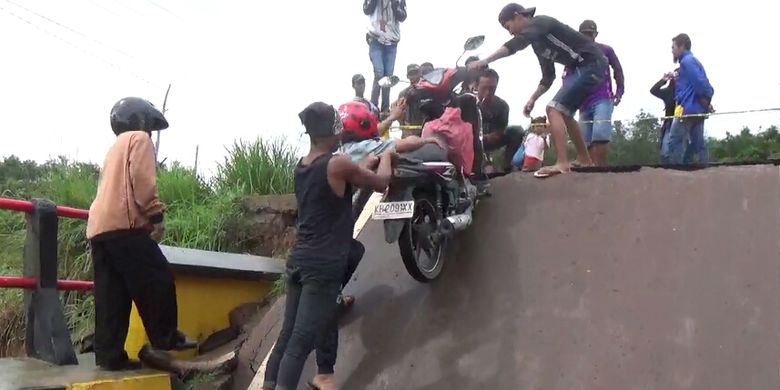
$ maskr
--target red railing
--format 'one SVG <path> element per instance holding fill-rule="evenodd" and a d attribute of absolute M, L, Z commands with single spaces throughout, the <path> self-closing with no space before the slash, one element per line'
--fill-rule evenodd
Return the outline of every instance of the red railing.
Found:
<path fill-rule="evenodd" d="M 29 201 L 6 198 L 0 198 L 0 209 L 30 213 L 34 211 L 34 207 L 33 203 Z M 79 209 L 67 207 L 59 206 L 57 208 L 57 215 L 60 217 L 70 218 L 87 220 L 89 214 L 88 210 Z"/>
<path fill-rule="evenodd" d="M 14 288 L 33 289 L 37 288 L 37 279 L 28 277 L 10 276 L 0 276 L 0 288 Z M 94 287 L 94 282 L 90 281 L 68 280 L 57 280 L 57 290 L 74 291 L 91 291 Z"/>
<path fill-rule="evenodd" d="M 14 288 L 35 289 L 38 281 L 34 278 L 15 276 L 0 276 L 0 288 Z M 34 212 L 34 204 L 29 201 L 14 199 L 0 197 L 0 210 L 8 210 L 29 213 Z M 76 291 L 87 291 L 94 289 L 94 282 L 90 281 L 70 280 L 57 280 L 57 290 Z M 56 213 L 58 217 L 80 219 L 87 220 L 89 214 L 87 210 L 57 206 Z"/>

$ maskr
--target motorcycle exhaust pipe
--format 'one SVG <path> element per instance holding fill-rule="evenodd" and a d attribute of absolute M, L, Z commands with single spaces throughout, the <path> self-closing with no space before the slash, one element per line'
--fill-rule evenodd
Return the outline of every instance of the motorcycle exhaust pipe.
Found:
<path fill-rule="evenodd" d="M 444 234 L 452 234 L 464 230 L 469 227 L 472 222 L 472 213 L 470 209 L 463 213 L 451 216 L 448 217 L 442 221 L 442 230 Z"/>

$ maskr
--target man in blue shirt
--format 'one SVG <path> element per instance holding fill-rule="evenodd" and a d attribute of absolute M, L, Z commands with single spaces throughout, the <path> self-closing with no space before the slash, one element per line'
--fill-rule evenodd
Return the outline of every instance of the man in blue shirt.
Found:
<path fill-rule="evenodd" d="M 669 131 L 669 135 L 665 140 L 662 150 L 662 161 L 674 164 L 691 163 L 694 156 L 698 157 L 698 162 L 704 164 L 708 163 L 706 140 L 704 138 L 704 115 L 712 111 L 710 103 L 714 92 L 702 65 L 691 52 L 691 40 L 687 34 L 680 34 L 673 38 L 672 52 L 675 60 L 680 66 L 675 88 L 675 98 L 677 105 L 675 112 L 675 118 Z"/>

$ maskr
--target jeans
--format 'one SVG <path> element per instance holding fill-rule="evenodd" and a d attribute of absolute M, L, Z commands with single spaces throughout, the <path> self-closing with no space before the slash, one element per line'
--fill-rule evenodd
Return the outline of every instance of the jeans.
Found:
<path fill-rule="evenodd" d="M 323 339 L 321 344 L 316 344 L 316 359 L 318 370 L 318 374 L 333 374 L 337 357 L 338 339 L 338 317 L 334 316 Z M 365 252 L 365 246 L 360 242 L 353 238 L 347 261 L 347 269 L 341 284 L 342 290 L 352 277 L 358 266 Z"/>
<path fill-rule="evenodd" d="M 594 142 L 610 142 L 613 129 L 611 119 L 614 107 L 612 99 L 603 99 L 595 102 L 583 110 L 580 110 L 580 123 L 585 143 L 589 146 Z"/>
<path fill-rule="evenodd" d="M 667 143 L 667 137 L 672 123 L 672 119 L 665 119 L 662 124 L 660 131 L 659 144 L 659 150 L 663 151 L 663 148 L 666 141 Z"/>
<path fill-rule="evenodd" d="M 661 158 L 662 162 L 673 164 L 688 164 L 692 163 L 695 156 L 700 164 L 705 164 L 709 163 L 709 159 L 706 141 L 704 137 L 704 118 L 675 118 L 672 123 L 664 138 L 662 147 Z"/>
<path fill-rule="evenodd" d="M 166 258 L 155 241 L 145 231 L 131 232 L 123 236 L 102 240 L 91 241 L 95 286 L 94 296 L 95 302 L 95 328 L 94 345 L 96 365 L 110 369 L 118 366 L 128 359 L 124 346 L 128 330 L 132 302 L 135 302 L 151 345 L 156 349 L 169 350 L 175 346 L 177 339 L 177 305 L 174 278 Z"/>
<path fill-rule="evenodd" d="M 334 278 L 321 275 L 315 270 L 288 264 L 286 272 L 287 282 L 287 294 L 283 325 L 277 341 L 269 358 L 266 369 L 263 389 L 296 390 L 306 360 L 316 344 L 322 345 L 337 312 L 337 300 L 341 285 L 341 277 Z"/>
<path fill-rule="evenodd" d="M 393 75 L 397 51 L 397 44 L 389 45 L 384 45 L 373 39 L 369 41 L 369 56 L 373 66 L 374 76 L 371 97 L 371 101 L 374 105 L 380 107 L 381 112 L 388 112 L 390 105 L 390 88 L 381 88 L 382 96 L 381 108 L 379 102 L 380 87 L 377 81 L 383 77 Z"/>

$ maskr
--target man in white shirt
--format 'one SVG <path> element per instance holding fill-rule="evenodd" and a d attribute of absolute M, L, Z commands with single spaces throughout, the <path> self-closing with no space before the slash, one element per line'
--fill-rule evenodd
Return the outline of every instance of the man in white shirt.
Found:
<path fill-rule="evenodd" d="M 369 17 L 370 24 L 366 39 L 369 46 L 369 54 L 374 70 L 374 78 L 371 96 L 371 102 L 376 106 L 381 106 L 382 113 L 390 112 L 390 88 L 382 88 L 382 101 L 380 105 L 379 100 L 380 88 L 377 81 L 383 77 L 393 75 L 398 42 L 400 41 L 400 23 L 407 19 L 406 0 L 363 0 L 363 13 Z"/>

